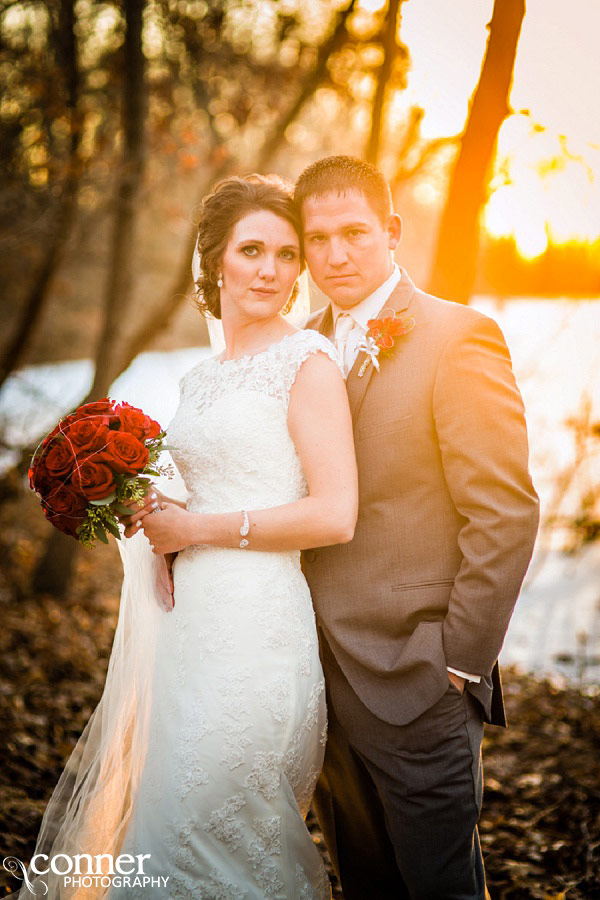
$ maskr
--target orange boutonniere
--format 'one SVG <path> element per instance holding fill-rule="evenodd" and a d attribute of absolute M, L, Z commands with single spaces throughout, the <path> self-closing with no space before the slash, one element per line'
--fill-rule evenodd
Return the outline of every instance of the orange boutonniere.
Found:
<path fill-rule="evenodd" d="M 395 347 L 397 338 L 407 334 L 415 327 L 415 321 L 413 317 L 403 318 L 396 313 L 394 315 L 368 320 L 368 329 L 358 348 L 367 354 L 367 358 L 364 360 L 358 373 L 358 377 L 362 377 L 371 363 L 379 371 L 379 357 L 390 356 Z"/>

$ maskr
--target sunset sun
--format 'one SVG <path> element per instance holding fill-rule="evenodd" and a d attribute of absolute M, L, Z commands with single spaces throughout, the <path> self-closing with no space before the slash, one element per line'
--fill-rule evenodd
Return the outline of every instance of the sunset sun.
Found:
<path fill-rule="evenodd" d="M 600 221 L 597 212 L 600 207 L 600 149 L 590 144 L 575 148 L 563 135 L 554 135 L 539 126 L 532 126 L 527 116 L 515 114 L 506 121 L 499 135 L 497 168 L 498 174 L 491 187 L 491 194 L 484 210 L 483 221 L 487 233 L 493 238 L 513 238 L 522 259 L 534 259 L 544 253 L 550 244 L 593 243 L 600 237 Z"/>

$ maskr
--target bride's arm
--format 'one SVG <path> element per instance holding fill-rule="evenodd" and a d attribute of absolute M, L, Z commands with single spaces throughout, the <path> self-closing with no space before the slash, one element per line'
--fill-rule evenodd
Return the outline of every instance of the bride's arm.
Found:
<path fill-rule="evenodd" d="M 248 511 L 250 526 L 248 537 L 249 549 L 271 551 L 301 549 L 347 542 L 352 539 L 358 511 L 358 484 L 351 418 L 345 385 L 337 365 L 324 354 L 317 353 L 310 356 L 301 366 L 291 391 L 288 414 L 288 427 L 300 458 L 308 486 L 308 495 L 296 501 L 276 507 Z M 160 513 L 143 518 L 142 525 L 156 553 L 163 553 L 198 544 L 235 548 L 240 545 L 243 516 L 239 510 L 221 514 L 192 513 L 167 504 Z"/>

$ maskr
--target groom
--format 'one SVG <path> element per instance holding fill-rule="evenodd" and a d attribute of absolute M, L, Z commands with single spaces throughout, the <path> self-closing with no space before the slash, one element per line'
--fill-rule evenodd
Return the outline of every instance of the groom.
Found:
<path fill-rule="evenodd" d="M 483 900 L 487 895 L 477 828 L 482 792 L 481 742 L 484 722 L 506 725 L 497 659 L 530 557 L 538 526 L 538 501 L 528 470 L 528 446 L 524 410 L 503 336 L 496 322 L 470 308 L 438 299 L 419 290 L 393 260 L 402 225 L 392 210 L 390 190 L 381 172 L 361 160 L 339 156 L 320 160 L 303 171 L 294 190 L 303 218 L 306 257 L 314 282 L 332 302 L 306 323 L 334 341 L 343 357 L 353 419 L 360 488 L 360 511 L 354 538 L 350 543 L 304 551 L 303 560 L 317 615 L 328 694 L 329 732 L 325 763 L 314 802 L 331 857 L 348 900 Z M 368 320 L 396 315 L 400 333 L 377 368 L 361 348 Z"/>

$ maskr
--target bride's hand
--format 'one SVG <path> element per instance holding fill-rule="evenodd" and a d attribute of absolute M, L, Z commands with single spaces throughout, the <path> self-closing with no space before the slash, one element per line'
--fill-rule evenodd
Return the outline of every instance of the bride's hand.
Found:
<path fill-rule="evenodd" d="M 155 593 L 159 607 L 169 613 L 175 606 L 174 593 L 173 563 L 177 555 L 176 553 L 170 553 L 163 556 L 157 555 L 154 556 L 155 566 L 154 570 L 155 574 Z"/>
<path fill-rule="evenodd" d="M 118 516 L 119 520 L 125 527 L 124 535 L 128 538 L 133 536 L 140 528 L 135 524 L 162 504 L 169 502 L 169 499 L 161 492 L 155 488 L 153 488 L 140 500 L 133 500 L 123 501 L 123 505 L 129 507 L 132 511 L 131 515 L 127 516 L 122 515 Z"/>
<path fill-rule="evenodd" d="M 187 546 L 189 542 L 186 537 L 186 526 L 188 525 L 189 513 L 174 503 L 161 503 L 152 514 L 146 514 L 140 521 L 142 527 L 155 555 L 175 553 Z M 140 528 L 134 525 L 132 530 L 136 531 Z"/>

